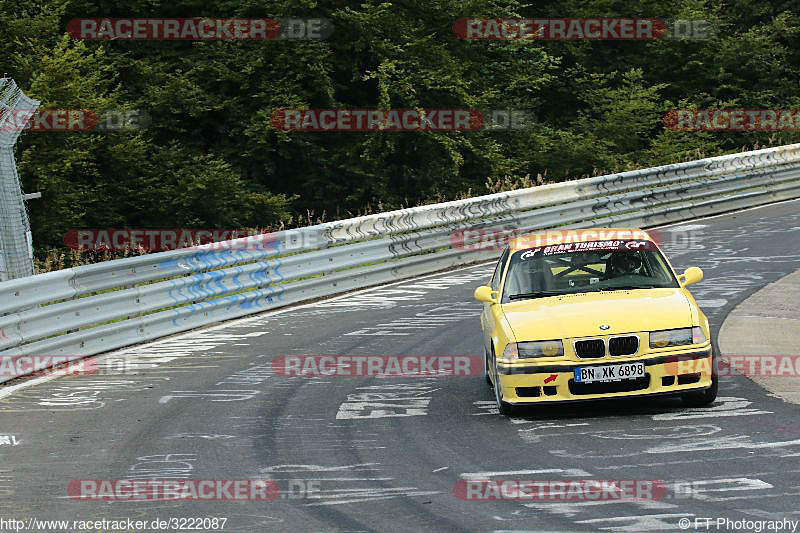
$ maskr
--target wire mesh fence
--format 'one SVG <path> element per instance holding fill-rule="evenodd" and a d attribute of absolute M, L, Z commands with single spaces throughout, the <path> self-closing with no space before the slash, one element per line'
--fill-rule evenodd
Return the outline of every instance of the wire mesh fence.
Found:
<path fill-rule="evenodd" d="M 16 114 L 18 110 L 32 111 L 38 108 L 40 102 L 25 96 L 12 79 L 0 78 L 0 281 L 32 275 L 34 273 L 32 255 L 32 240 L 28 216 L 14 157 L 13 148 L 21 132 L 20 128 L 7 125 L 18 123 Z"/>

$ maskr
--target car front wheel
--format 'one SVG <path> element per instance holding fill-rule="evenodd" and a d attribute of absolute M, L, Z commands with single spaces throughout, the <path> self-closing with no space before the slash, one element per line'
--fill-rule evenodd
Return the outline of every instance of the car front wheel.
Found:
<path fill-rule="evenodd" d="M 496 363 L 493 370 L 495 370 L 494 375 L 495 380 L 493 386 L 495 398 L 499 413 L 506 416 L 510 416 L 516 413 L 517 409 L 515 406 L 504 401 L 502 395 L 502 389 L 499 384 L 499 373 Z"/>
<path fill-rule="evenodd" d="M 713 403 L 717 397 L 718 387 L 718 376 L 712 374 L 712 383 L 710 387 L 701 391 L 684 393 L 681 397 L 683 404 L 688 407 L 704 407 Z M 714 360 L 712 358 L 712 369 L 716 368 Z"/>

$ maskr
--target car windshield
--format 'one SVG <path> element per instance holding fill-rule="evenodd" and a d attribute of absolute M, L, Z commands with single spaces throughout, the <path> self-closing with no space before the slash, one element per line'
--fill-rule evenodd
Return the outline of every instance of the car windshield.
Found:
<path fill-rule="evenodd" d="M 503 293 L 505 302 L 521 299 L 610 290 L 639 289 L 678 287 L 678 283 L 657 247 L 649 241 L 597 241 L 537 247 L 516 252 L 512 255 Z"/>

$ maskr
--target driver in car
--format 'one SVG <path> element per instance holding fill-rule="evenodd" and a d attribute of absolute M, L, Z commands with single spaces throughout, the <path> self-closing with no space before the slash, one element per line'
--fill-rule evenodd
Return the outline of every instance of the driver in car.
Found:
<path fill-rule="evenodd" d="M 613 276 L 620 276 L 641 274 L 642 261 L 638 252 L 624 251 L 617 251 L 612 254 L 611 263 L 611 268 Z"/>

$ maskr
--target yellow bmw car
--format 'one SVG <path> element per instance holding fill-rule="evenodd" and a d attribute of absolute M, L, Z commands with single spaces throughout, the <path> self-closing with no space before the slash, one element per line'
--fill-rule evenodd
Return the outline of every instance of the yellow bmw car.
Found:
<path fill-rule="evenodd" d="M 718 394 L 708 320 L 686 287 L 703 280 L 703 271 L 693 266 L 678 276 L 647 232 L 630 228 L 537 232 L 513 239 L 498 261 L 489 285 L 478 287 L 473 296 L 485 305 L 481 314 L 487 380 L 492 384 L 500 413 L 511 414 L 518 405 L 654 395 L 680 395 L 686 405 L 698 407 L 712 403 Z"/>

